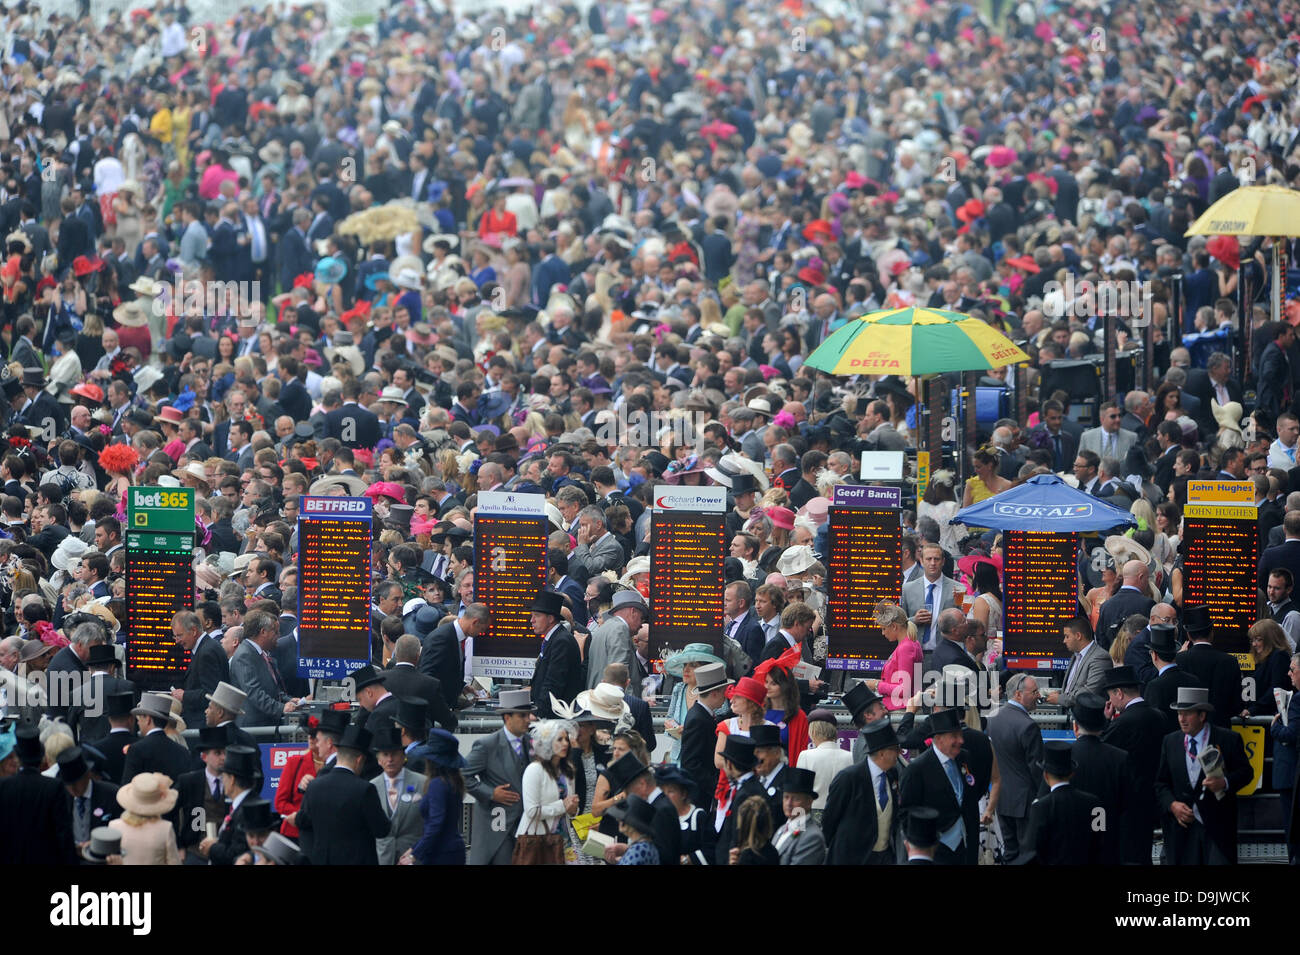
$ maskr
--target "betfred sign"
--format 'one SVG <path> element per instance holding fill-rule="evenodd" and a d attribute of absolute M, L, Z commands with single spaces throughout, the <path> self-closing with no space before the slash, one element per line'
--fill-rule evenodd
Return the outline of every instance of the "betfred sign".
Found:
<path fill-rule="evenodd" d="M 369 498 L 355 497 L 301 496 L 300 514 L 304 515 L 330 517 L 369 517 L 371 513 L 371 502 Z"/>

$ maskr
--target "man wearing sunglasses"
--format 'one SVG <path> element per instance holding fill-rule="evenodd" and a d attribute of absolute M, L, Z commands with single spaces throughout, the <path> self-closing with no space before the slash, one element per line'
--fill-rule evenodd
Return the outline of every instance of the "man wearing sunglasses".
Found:
<path fill-rule="evenodd" d="M 1122 413 L 1115 402 L 1109 401 L 1102 404 L 1099 411 L 1100 425 L 1084 432 L 1080 438 L 1079 447 L 1080 451 L 1090 450 L 1102 458 L 1113 458 L 1123 461 L 1137 440 L 1137 434 L 1121 427 Z"/>

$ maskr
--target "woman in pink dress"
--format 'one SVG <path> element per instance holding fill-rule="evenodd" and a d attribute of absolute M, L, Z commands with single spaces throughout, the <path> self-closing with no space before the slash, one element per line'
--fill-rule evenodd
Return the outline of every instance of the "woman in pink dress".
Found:
<path fill-rule="evenodd" d="M 905 612 L 897 605 L 883 601 L 877 604 L 874 613 L 875 621 L 888 641 L 897 645 L 886 662 L 879 679 L 864 681 L 869 688 L 879 694 L 887 710 L 898 710 L 904 708 L 909 700 L 919 688 L 917 684 L 922 668 L 923 651 L 914 626 L 910 623 Z"/>

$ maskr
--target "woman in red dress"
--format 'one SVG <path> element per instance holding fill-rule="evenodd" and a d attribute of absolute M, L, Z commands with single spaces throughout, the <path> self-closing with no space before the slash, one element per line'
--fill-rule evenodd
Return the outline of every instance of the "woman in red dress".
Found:
<path fill-rule="evenodd" d="M 493 236 L 498 240 L 496 244 L 499 248 L 500 240 L 515 236 L 519 233 L 515 214 L 506 210 L 506 191 L 497 189 L 490 195 L 492 206 L 480 219 L 478 229 L 480 239 L 486 241 Z"/>
<path fill-rule="evenodd" d="M 306 787 L 319 774 L 325 758 L 317 756 L 317 747 L 319 719 L 313 716 L 308 719 L 306 728 L 310 738 L 308 749 L 289 759 L 279 779 L 274 802 L 275 811 L 284 818 L 279 832 L 286 837 L 295 840 L 299 839 L 299 831 L 294 823 L 304 798 Z"/>

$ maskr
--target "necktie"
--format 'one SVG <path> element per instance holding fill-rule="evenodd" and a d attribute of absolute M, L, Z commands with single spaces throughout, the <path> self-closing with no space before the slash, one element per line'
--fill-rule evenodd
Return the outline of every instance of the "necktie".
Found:
<path fill-rule="evenodd" d="M 79 841 L 84 841 L 83 835 L 87 839 L 89 835 L 87 829 L 87 821 L 86 817 L 88 798 L 85 796 L 76 797 L 76 809 L 77 837 Z"/>
<path fill-rule="evenodd" d="M 1197 741 L 1195 737 L 1189 736 L 1188 738 L 1188 752 L 1190 757 L 1195 758 L 1197 757 Z"/>
<path fill-rule="evenodd" d="M 277 686 L 282 694 L 286 693 L 285 687 L 277 667 L 273 659 L 270 655 L 263 652 L 264 657 L 271 671 Z"/>
<path fill-rule="evenodd" d="M 219 800 L 222 796 L 220 779 L 218 778 L 213 781 L 212 787 L 212 791 L 214 798 Z"/>
<path fill-rule="evenodd" d="M 388 779 L 388 801 L 390 813 L 394 812 L 397 806 L 398 794 L 396 780 Z"/>
<path fill-rule="evenodd" d="M 1052 435 L 1054 446 L 1054 469 L 1059 471 L 1064 469 L 1063 452 L 1061 442 L 1061 435 Z"/>
<path fill-rule="evenodd" d="M 959 771 L 954 761 L 949 760 L 944 763 L 946 772 L 953 787 L 955 796 L 959 804 L 962 802 L 962 782 Z"/>
<path fill-rule="evenodd" d="M 931 613 L 931 620 L 926 630 L 926 643 L 930 643 L 930 635 L 934 628 L 935 604 L 934 592 L 937 584 L 933 582 L 927 582 L 926 609 Z"/>
<path fill-rule="evenodd" d="M 264 260 L 266 256 L 265 247 L 265 236 L 263 231 L 261 222 L 255 219 L 249 221 L 248 225 L 251 236 L 251 257 L 253 261 L 260 262 Z"/>
<path fill-rule="evenodd" d="M 877 778 L 877 789 L 879 808 L 884 810 L 888 802 L 888 791 L 885 774 L 881 773 Z"/>
<path fill-rule="evenodd" d="M 1104 456 L 1109 457 L 1114 457 L 1114 435 L 1107 432 L 1104 451 Z"/>
<path fill-rule="evenodd" d="M 964 819 L 959 816 L 957 822 L 945 832 L 940 835 L 940 842 L 951 851 L 955 851 L 962 842 L 965 834 Z M 962 806 L 962 782 L 958 769 L 953 761 L 949 760 L 944 764 L 946 772 L 953 787 L 958 806 Z"/>

